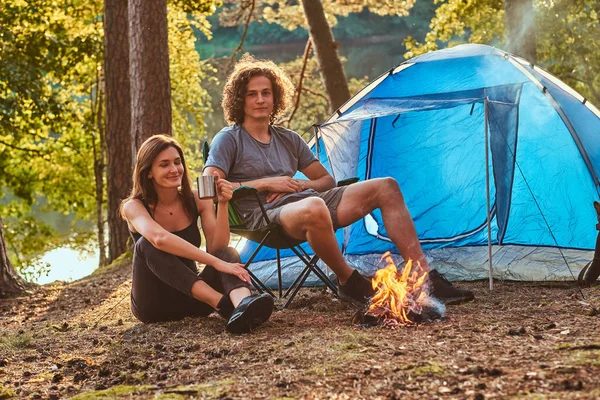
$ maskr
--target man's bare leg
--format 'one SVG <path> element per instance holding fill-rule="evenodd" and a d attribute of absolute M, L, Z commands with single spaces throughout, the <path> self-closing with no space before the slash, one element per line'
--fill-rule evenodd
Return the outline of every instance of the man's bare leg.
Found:
<path fill-rule="evenodd" d="M 343 286 L 353 272 L 344 259 L 338 246 L 328 208 L 323 200 L 317 197 L 311 197 L 283 206 L 280 216 L 280 222 L 285 231 L 292 237 L 303 240 L 307 240 L 312 249 L 321 259 L 336 275 Z"/>
<path fill-rule="evenodd" d="M 351 185 L 345 190 L 337 209 L 337 217 L 341 226 L 346 226 L 362 218 L 376 208 L 380 208 L 387 233 L 405 260 L 411 259 L 420 263 L 428 271 L 429 266 L 420 245 L 413 221 L 397 182 L 391 178 L 379 178 L 361 182 Z"/>

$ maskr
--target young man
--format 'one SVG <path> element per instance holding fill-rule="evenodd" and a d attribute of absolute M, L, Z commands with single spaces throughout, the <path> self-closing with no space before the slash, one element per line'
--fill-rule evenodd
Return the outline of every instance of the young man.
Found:
<path fill-rule="evenodd" d="M 272 62 L 244 56 L 236 65 L 225 86 L 222 104 L 226 119 L 233 124 L 220 131 L 213 140 L 204 171 L 205 176 L 216 172 L 237 186 L 245 185 L 257 188 L 265 202 L 270 220 L 279 223 L 290 236 L 307 241 L 318 256 L 325 262 L 338 278 L 338 293 L 342 299 L 364 304 L 374 294 L 370 282 L 347 264 L 338 247 L 334 232 L 338 228 L 352 224 L 377 208 L 381 210 L 386 230 L 404 259 L 418 261 L 428 271 L 429 266 L 420 246 L 413 222 L 397 182 L 391 178 L 374 179 L 353 184 L 346 187 L 335 187 L 335 181 L 296 132 L 270 124 L 283 113 L 290 103 L 294 88 L 287 75 Z M 431 294 L 450 305 L 475 299 L 472 292 L 456 288 L 435 270 L 430 270 Z M 254 228 L 262 223 L 261 212 L 253 197 L 236 202 L 236 207 L 244 219 Z M 309 180 L 292 179 L 298 170 Z"/>

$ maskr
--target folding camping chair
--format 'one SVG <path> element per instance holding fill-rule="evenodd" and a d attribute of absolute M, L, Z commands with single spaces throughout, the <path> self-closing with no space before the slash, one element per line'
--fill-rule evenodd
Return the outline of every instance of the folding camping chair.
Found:
<path fill-rule="evenodd" d="M 253 187 L 243 186 L 234 190 L 232 199 L 229 205 L 228 212 L 230 228 L 231 232 L 259 244 L 243 266 L 248 272 L 256 289 L 262 293 L 267 292 L 273 297 L 277 297 L 249 268 L 261 248 L 265 246 L 276 250 L 278 287 L 278 298 L 288 298 L 283 308 L 287 308 L 312 271 L 320 280 L 337 296 L 337 289 L 334 283 L 328 278 L 326 274 L 317 264 L 319 258 L 316 254 L 311 256 L 300 246 L 306 240 L 299 240 L 291 237 L 285 233 L 281 225 L 270 221 L 257 190 Z M 247 228 L 243 220 L 234 207 L 235 201 L 248 196 L 254 196 L 261 211 L 265 225 L 261 228 L 252 230 Z M 282 270 L 280 253 L 281 249 L 290 249 L 303 263 L 305 267 L 283 294 L 282 285 Z M 359 178 L 352 178 L 338 182 L 338 186 L 344 186 L 356 182 Z M 210 147 L 206 141 L 203 146 L 203 157 L 206 162 Z"/>

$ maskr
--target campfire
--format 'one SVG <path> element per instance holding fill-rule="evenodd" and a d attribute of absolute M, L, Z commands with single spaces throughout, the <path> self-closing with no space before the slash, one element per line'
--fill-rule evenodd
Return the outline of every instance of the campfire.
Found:
<path fill-rule="evenodd" d="M 445 312 L 445 305 L 429 295 L 429 285 L 428 272 L 423 270 L 418 262 L 414 263 L 410 259 L 405 265 L 400 274 L 389 252 L 382 256 L 381 261 L 385 261 L 387 265 L 376 273 L 372 281 L 373 288 L 375 293 L 367 310 L 360 310 L 355 317 L 355 322 L 370 325 L 382 325 L 386 327 L 393 328 L 431 321 L 442 318 Z"/>

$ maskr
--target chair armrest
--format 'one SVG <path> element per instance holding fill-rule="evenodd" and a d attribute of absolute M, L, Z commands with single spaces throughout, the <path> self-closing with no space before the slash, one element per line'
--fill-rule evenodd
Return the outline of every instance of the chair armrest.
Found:
<path fill-rule="evenodd" d="M 260 197 L 256 188 L 248 186 L 242 186 L 237 188 L 233 191 L 232 200 L 234 202 L 242 198 L 252 195 L 254 195 L 257 202 L 261 210 L 264 221 L 265 219 L 266 224 L 270 224 L 270 220 L 267 214 L 263 203 Z"/>
<path fill-rule="evenodd" d="M 232 200 L 235 201 L 247 196 L 251 195 L 255 195 L 258 194 L 258 190 L 256 188 L 248 186 L 243 186 L 236 188 L 233 192 Z"/>
<path fill-rule="evenodd" d="M 337 187 L 346 186 L 355 183 L 359 181 L 359 178 L 357 177 L 351 177 L 353 178 L 348 178 L 337 182 Z"/>

